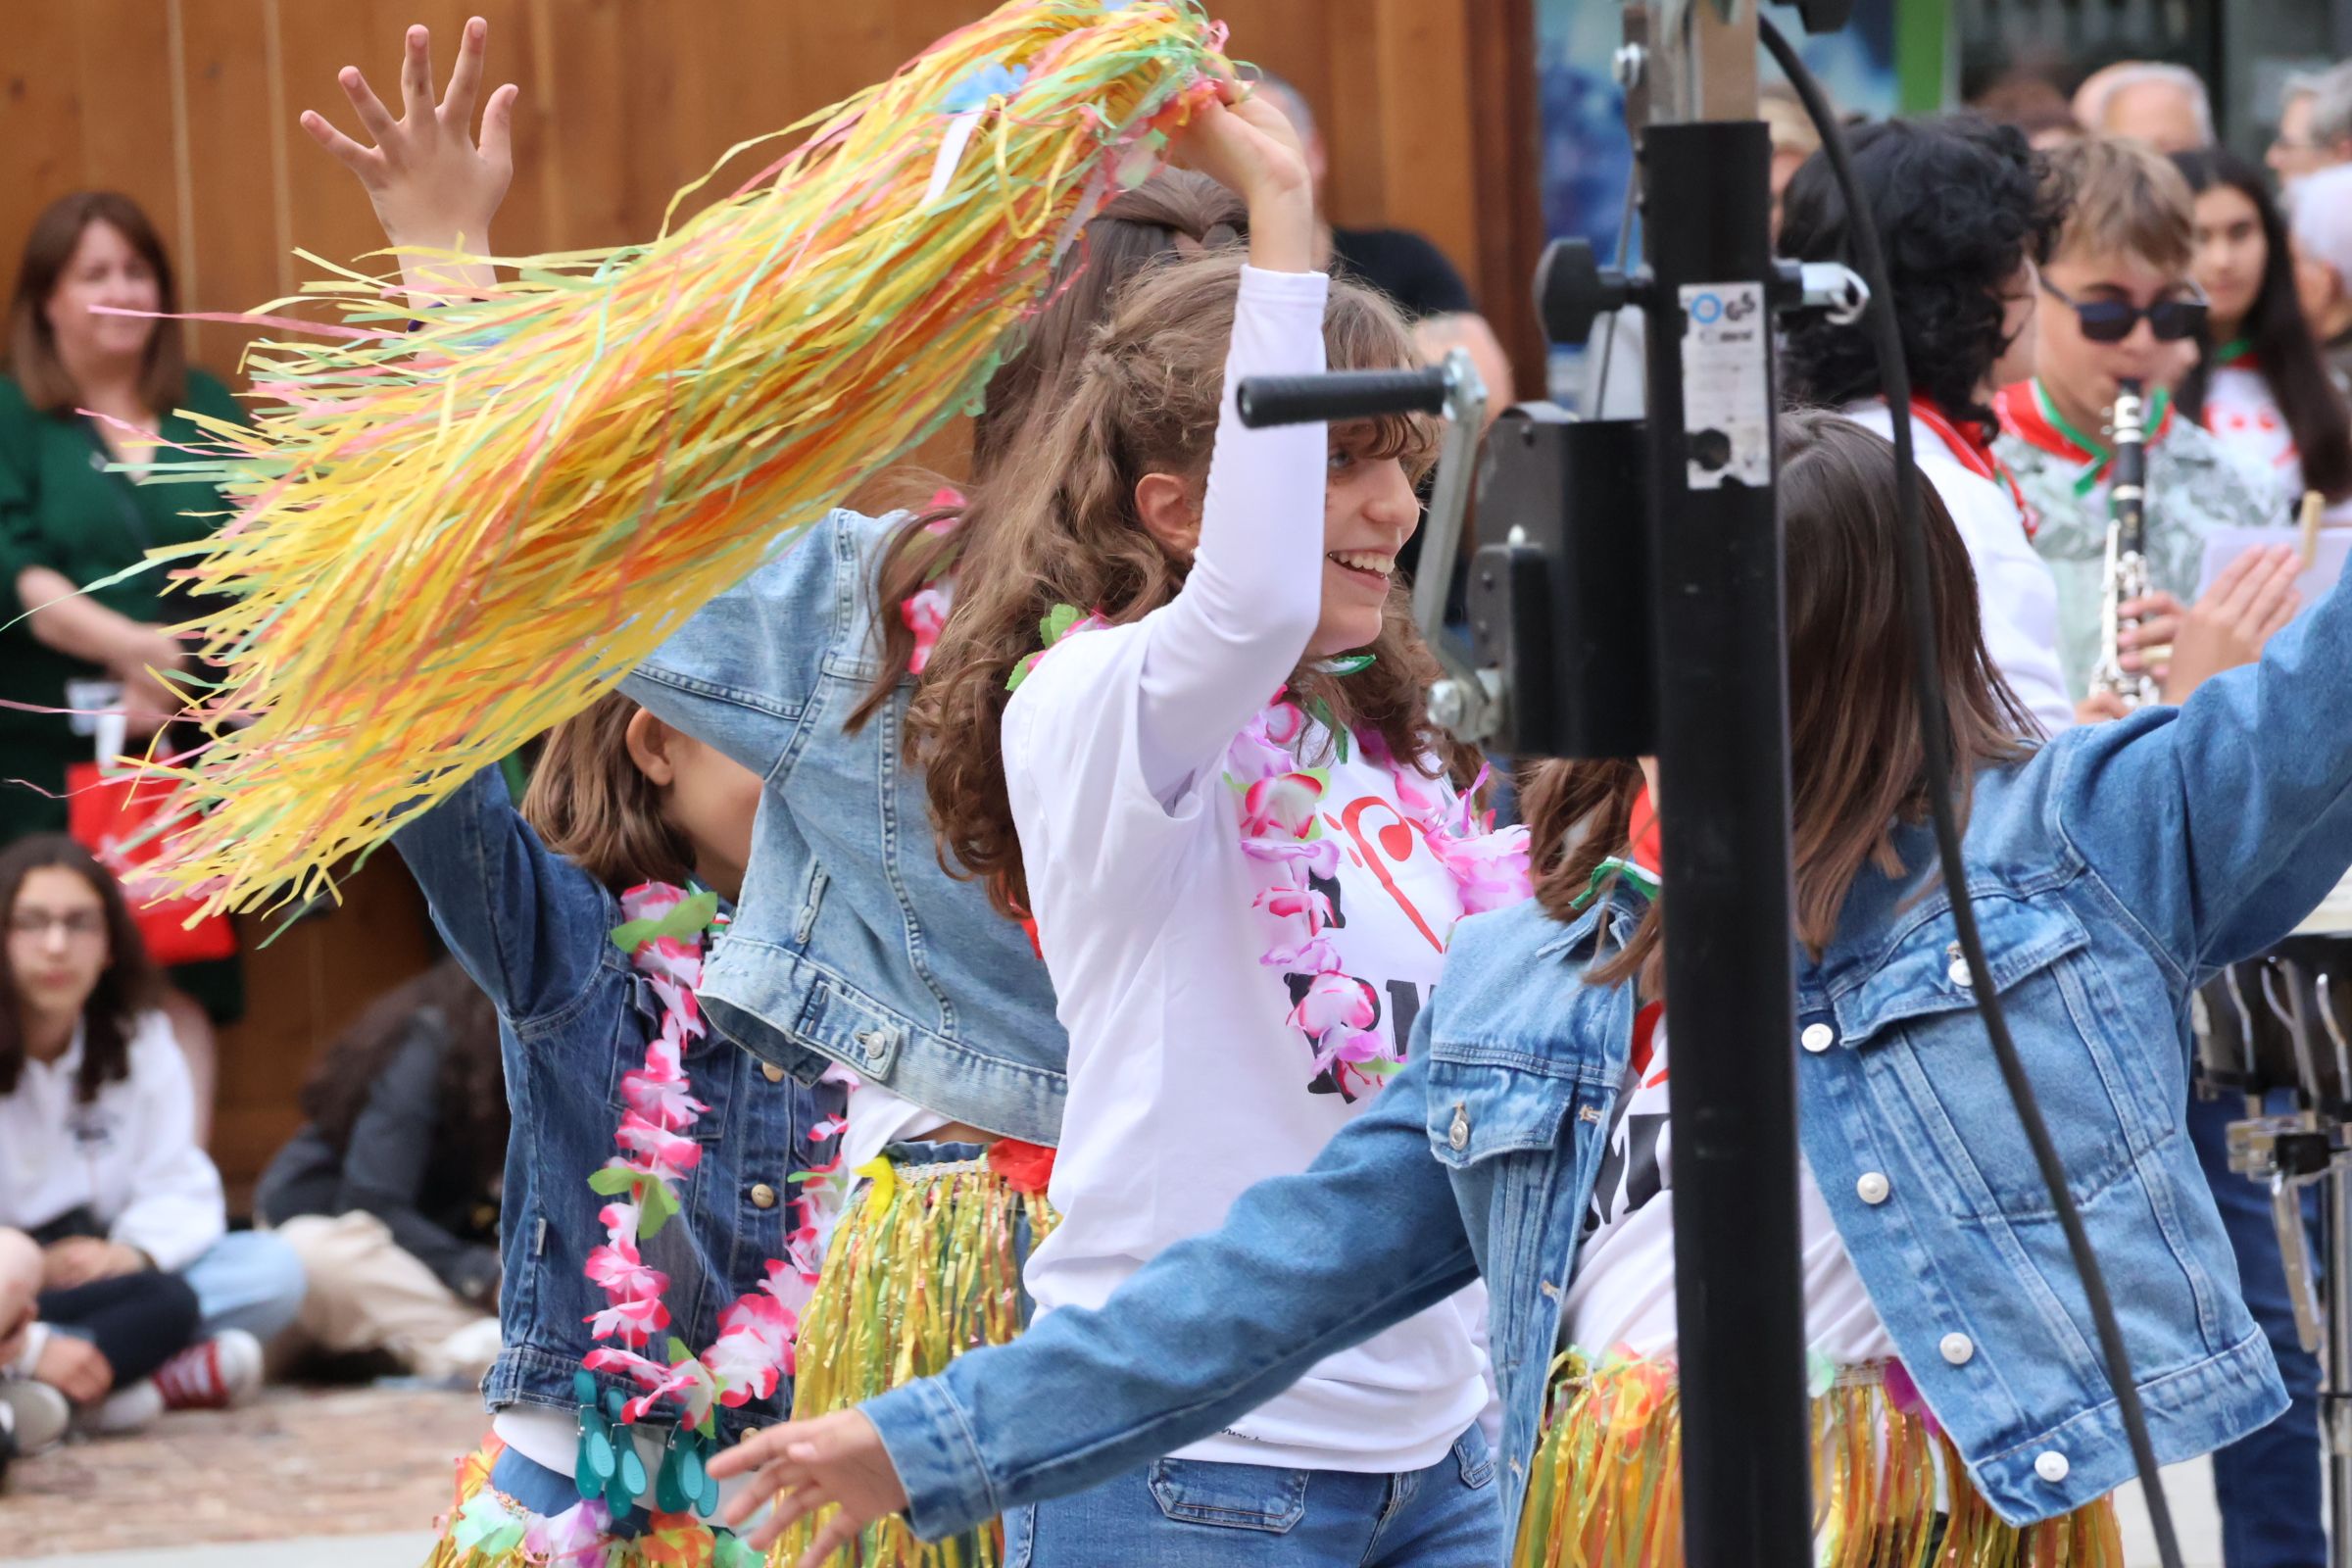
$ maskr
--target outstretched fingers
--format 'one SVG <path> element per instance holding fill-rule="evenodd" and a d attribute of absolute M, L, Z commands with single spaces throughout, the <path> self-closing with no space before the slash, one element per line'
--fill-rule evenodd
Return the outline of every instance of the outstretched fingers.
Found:
<path fill-rule="evenodd" d="M 404 122 L 415 122 L 420 114 L 429 115 L 432 111 L 430 38 L 429 29 L 421 24 L 413 24 L 406 33 L 401 80 Z"/>
<path fill-rule="evenodd" d="M 439 107 L 443 122 L 463 128 L 470 126 L 480 80 L 488 28 L 485 20 L 477 16 L 467 19 L 462 33 L 461 44 L 448 85 Z"/>
<path fill-rule="evenodd" d="M 376 95 L 361 70 L 356 67 L 345 67 L 338 74 L 338 81 L 364 127 L 379 148 L 396 137 L 399 123 Z"/>

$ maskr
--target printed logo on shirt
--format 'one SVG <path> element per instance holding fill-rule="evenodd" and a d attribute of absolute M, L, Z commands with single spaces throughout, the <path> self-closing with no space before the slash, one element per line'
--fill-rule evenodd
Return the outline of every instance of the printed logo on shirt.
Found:
<path fill-rule="evenodd" d="M 1617 1098 L 1602 1162 L 1583 1225 L 1583 1237 L 1588 1240 L 1604 1228 L 1615 1226 L 1647 1204 L 1672 1184 L 1668 1152 L 1668 1085 L 1667 1041 L 1658 1026 L 1664 1004 L 1654 1002 L 1640 1009 L 1634 1028 L 1634 1046 L 1622 1093 Z"/>
<path fill-rule="evenodd" d="M 77 1104 L 68 1113 L 67 1130 L 77 1149 L 86 1152 L 94 1152 L 112 1147 L 117 1143 L 121 1117 L 103 1104 Z"/>
<path fill-rule="evenodd" d="M 1309 875 L 1309 889 L 1328 903 L 1329 915 L 1319 926 L 1344 962 L 1339 972 L 1285 971 L 1284 977 L 1301 1046 L 1308 1053 L 1310 1094 L 1338 1096 L 1348 1104 L 1377 1092 L 1404 1061 L 1412 1028 L 1427 996 L 1458 911 L 1458 891 L 1417 827 L 1383 794 L 1364 793 L 1321 816 L 1322 830 L 1340 845 L 1342 865 L 1337 876 Z"/>

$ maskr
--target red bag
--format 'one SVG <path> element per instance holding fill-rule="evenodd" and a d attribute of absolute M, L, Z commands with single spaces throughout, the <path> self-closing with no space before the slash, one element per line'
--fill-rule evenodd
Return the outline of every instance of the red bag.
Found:
<path fill-rule="evenodd" d="M 157 857 L 162 847 L 161 835 L 138 841 L 163 808 L 172 789 L 171 780 L 126 771 L 107 772 L 96 761 L 70 765 L 68 770 L 69 829 L 73 838 L 86 848 L 123 883 L 133 917 L 154 962 L 166 966 L 230 957 L 238 951 L 231 917 L 222 913 L 208 915 L 191 926 L 184 924 L 202 906 L 202 899 L 181 897 L 140 898 L 138 867 Z"/>

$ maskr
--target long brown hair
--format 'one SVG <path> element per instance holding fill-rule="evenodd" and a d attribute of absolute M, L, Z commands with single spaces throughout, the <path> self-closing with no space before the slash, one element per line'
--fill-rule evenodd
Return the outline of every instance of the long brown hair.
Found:
<path fill-rule="evenodd" d="M 65 869 L 80 877 L 97 894 L 103 912 L 109 958 L 82 1009 L 83 1049 L 76 1083 L 76 1101 L 88 1104 L 105 1085 L 129 1076 L 129 1045 L 140 1015 L 161 1005 L 163 979 L 151 960 L 117 877 L 87 850 L 65 833 L 29 835 L 0 853 L 0 915 L 6 916 L 4 928 L 13 931 L 17 903 L 26 878 L 37 869 Z M 26 1055 L 22 1009 L 13 964 L 0 964 L 0 1096 L 15 1093 Z"/>
<path fill-rule="evenodd" d="M 1800 411 L 1781 416 L 1780 492 L 1785 537 L 1796 934 L 1817 958 L 1832 939 L 1848 891 L 1866 864 L 1899 875 L 1891 835 L 1897 823 L 1924 820 L 1929 805 L 1898 549 L 1893 449 L 1886 440 L 1834 414 Z M 1934 601 L 1932 612 L 1955 771 L 1964 793 L 1974 770 L 2022 759 L 2038 728 L 1984 652 L 1973 568 L 1965 545 L 1932 485 L 1919 486 Z M 1603 858 L 1622 853 L 1643 777 L 1630 760 L 1548 762 L 1533 770 L 1522 800 L 1536 852 L 1537 895 L 1555 919 L 1572 919 Z M 1595 982 L 1612 984 L 1637 975 L 1653 994 L 1661 981 L 1663 903 L 1651 905 L 1628 945 L 1591 971 Z"/>
<path fill-rule="evenodd" d="M 127 196 L 112 191 L 79 191 L 57 199 L 37 217 L 27 236 L 11 303 L 7 346 L 7 368 L 35 412 L 71 409 L 81 395 L 60 360 L 44 308 L 67 270 L 89 223 L 102 221 L 117 229 L 149 267 L 158 282 L 159 310 L 167 316 L 179 310 L 174 275 L 161 237 L 141 208 Z M 186 375 L 184 340 L 176 323 L 157 321 L 146 348 L 140 382 L 140 401 L 152 412 L 168 413 L 183 401 Z"/>
<path fill-rule="evenodd" d="M 1247 236 L 1247 210 L 1240 197 L 1212 179 L 1192 172 L 1172 170 L 1113 198 L 1081 229 L 1078 241 L 1066 253 L 1021 346 L 992 376 L 973 425 L 972 472 L 975 486 L 997 467 L 1047 390 L 1083 352 L 1089 334 L 1107 315 L 1116 292 L 1150 263 L 1183 252 L 1222 248 Z M 889 702 L 908 673 L 914 634 L 896 610 L 973 546 L 984 520 L 961 514 L 960 509 L 941 509 L 910 517 L 886 546 L 876 571 L 876 622 L 881 638 L 880 672 L 846 723 L 856 732 Z M 929 525 L 954 518 L 956 527 L 937 532 Z"/>
<path fill-rule="evenodd" d="M 352 1135 L 381 1074 L 428 1015 L 443 1034 L 431 1160 L 437 1180 L 480 1190 L 502 1171 L 509 1129 L 497 1010 L 454 957 L 444 957 L 427 970 L 380 997 L 324 1049 L 299 1096 L 303 1114 L 338 1152 L 347 1152 Z"/>
<path fill-rule="evenodd" d="M 1132 281 L 1069 373 L 973 502 L 974 515 L 992 516 L 990 547 L 969 557 L 957 583 L 958 606 L 948 621 L 910 711 L 910 725 L 926 776 L 943 858 L 985 879 L 998 907 L 1016 914 L 1027 906 L 1026 879 L 1007 796 L 999 733 L 1012 667 L 1039 647 L 1041 621 L 1060 604 L 1096 611 L 1116 624 L 1134 621 L 1176 597 L 1189 565 L 1145 527 L 1134 505 L 1137 480 L 1154 470 L 1199 479 L 1206 470 L 1216 423 L 1243 257 L 1228 253 L 1155 265 Z M 1469 758 L 1428 720 L 1422 694 L 1435 662 L 1414 634 L 1401 588 L 1393 595 L 1371 666 L 1344 678 L 1306 668 L 1293 674 L 1292 690 L 1326 703 L 1342 727 L 1376 733 L 1398 760 L 1437 756 L 1458 770 Z M 1415 363 L 1410 336 L 1392 307 L 1369 290 L 1335 279 L 1325 317 L 1326 357 L 1334 368 L 1396 368 Z M 1415 468 L 1426 466 L 1436 434 L 1426 419 L 1402 416 L 1333 434 L 1364 457 L 1401 457 Z"/>
<path fill-rule="evenodd" d="M 694 855 L 690 840 L 663 815 L 661 790 L 643 774 L 628 751 L 625 732 L 640 707 L 618 692 L 608 693 L 586 710 L 551 729 L 518 809 L 550 850 L 573 861 L 616 893 L 648 880 L 685 886 L 693 876 Z"/>

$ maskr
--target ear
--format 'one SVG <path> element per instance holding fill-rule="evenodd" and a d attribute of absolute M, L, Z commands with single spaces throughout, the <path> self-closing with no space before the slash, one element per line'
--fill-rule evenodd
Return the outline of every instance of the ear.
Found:
<path fill-rule="evenodd" d="M 677 733 L 648 710 L 640 709 L 630 718 L 624 730 L 624 744 L 632 761 L 641 773 L 658 788 L 666 788 L 674 781 L 676 766 L 672 751 Z"/>
<path fill-rule="evenodd" d="M 1151 472 L 1138 479 L 1135 490 L 1136 511 L 1147 531 L 1178 558 L 1189 562 L 1198 547 L 1201 518 L 1192 483 L 1174 474 Z"/>

